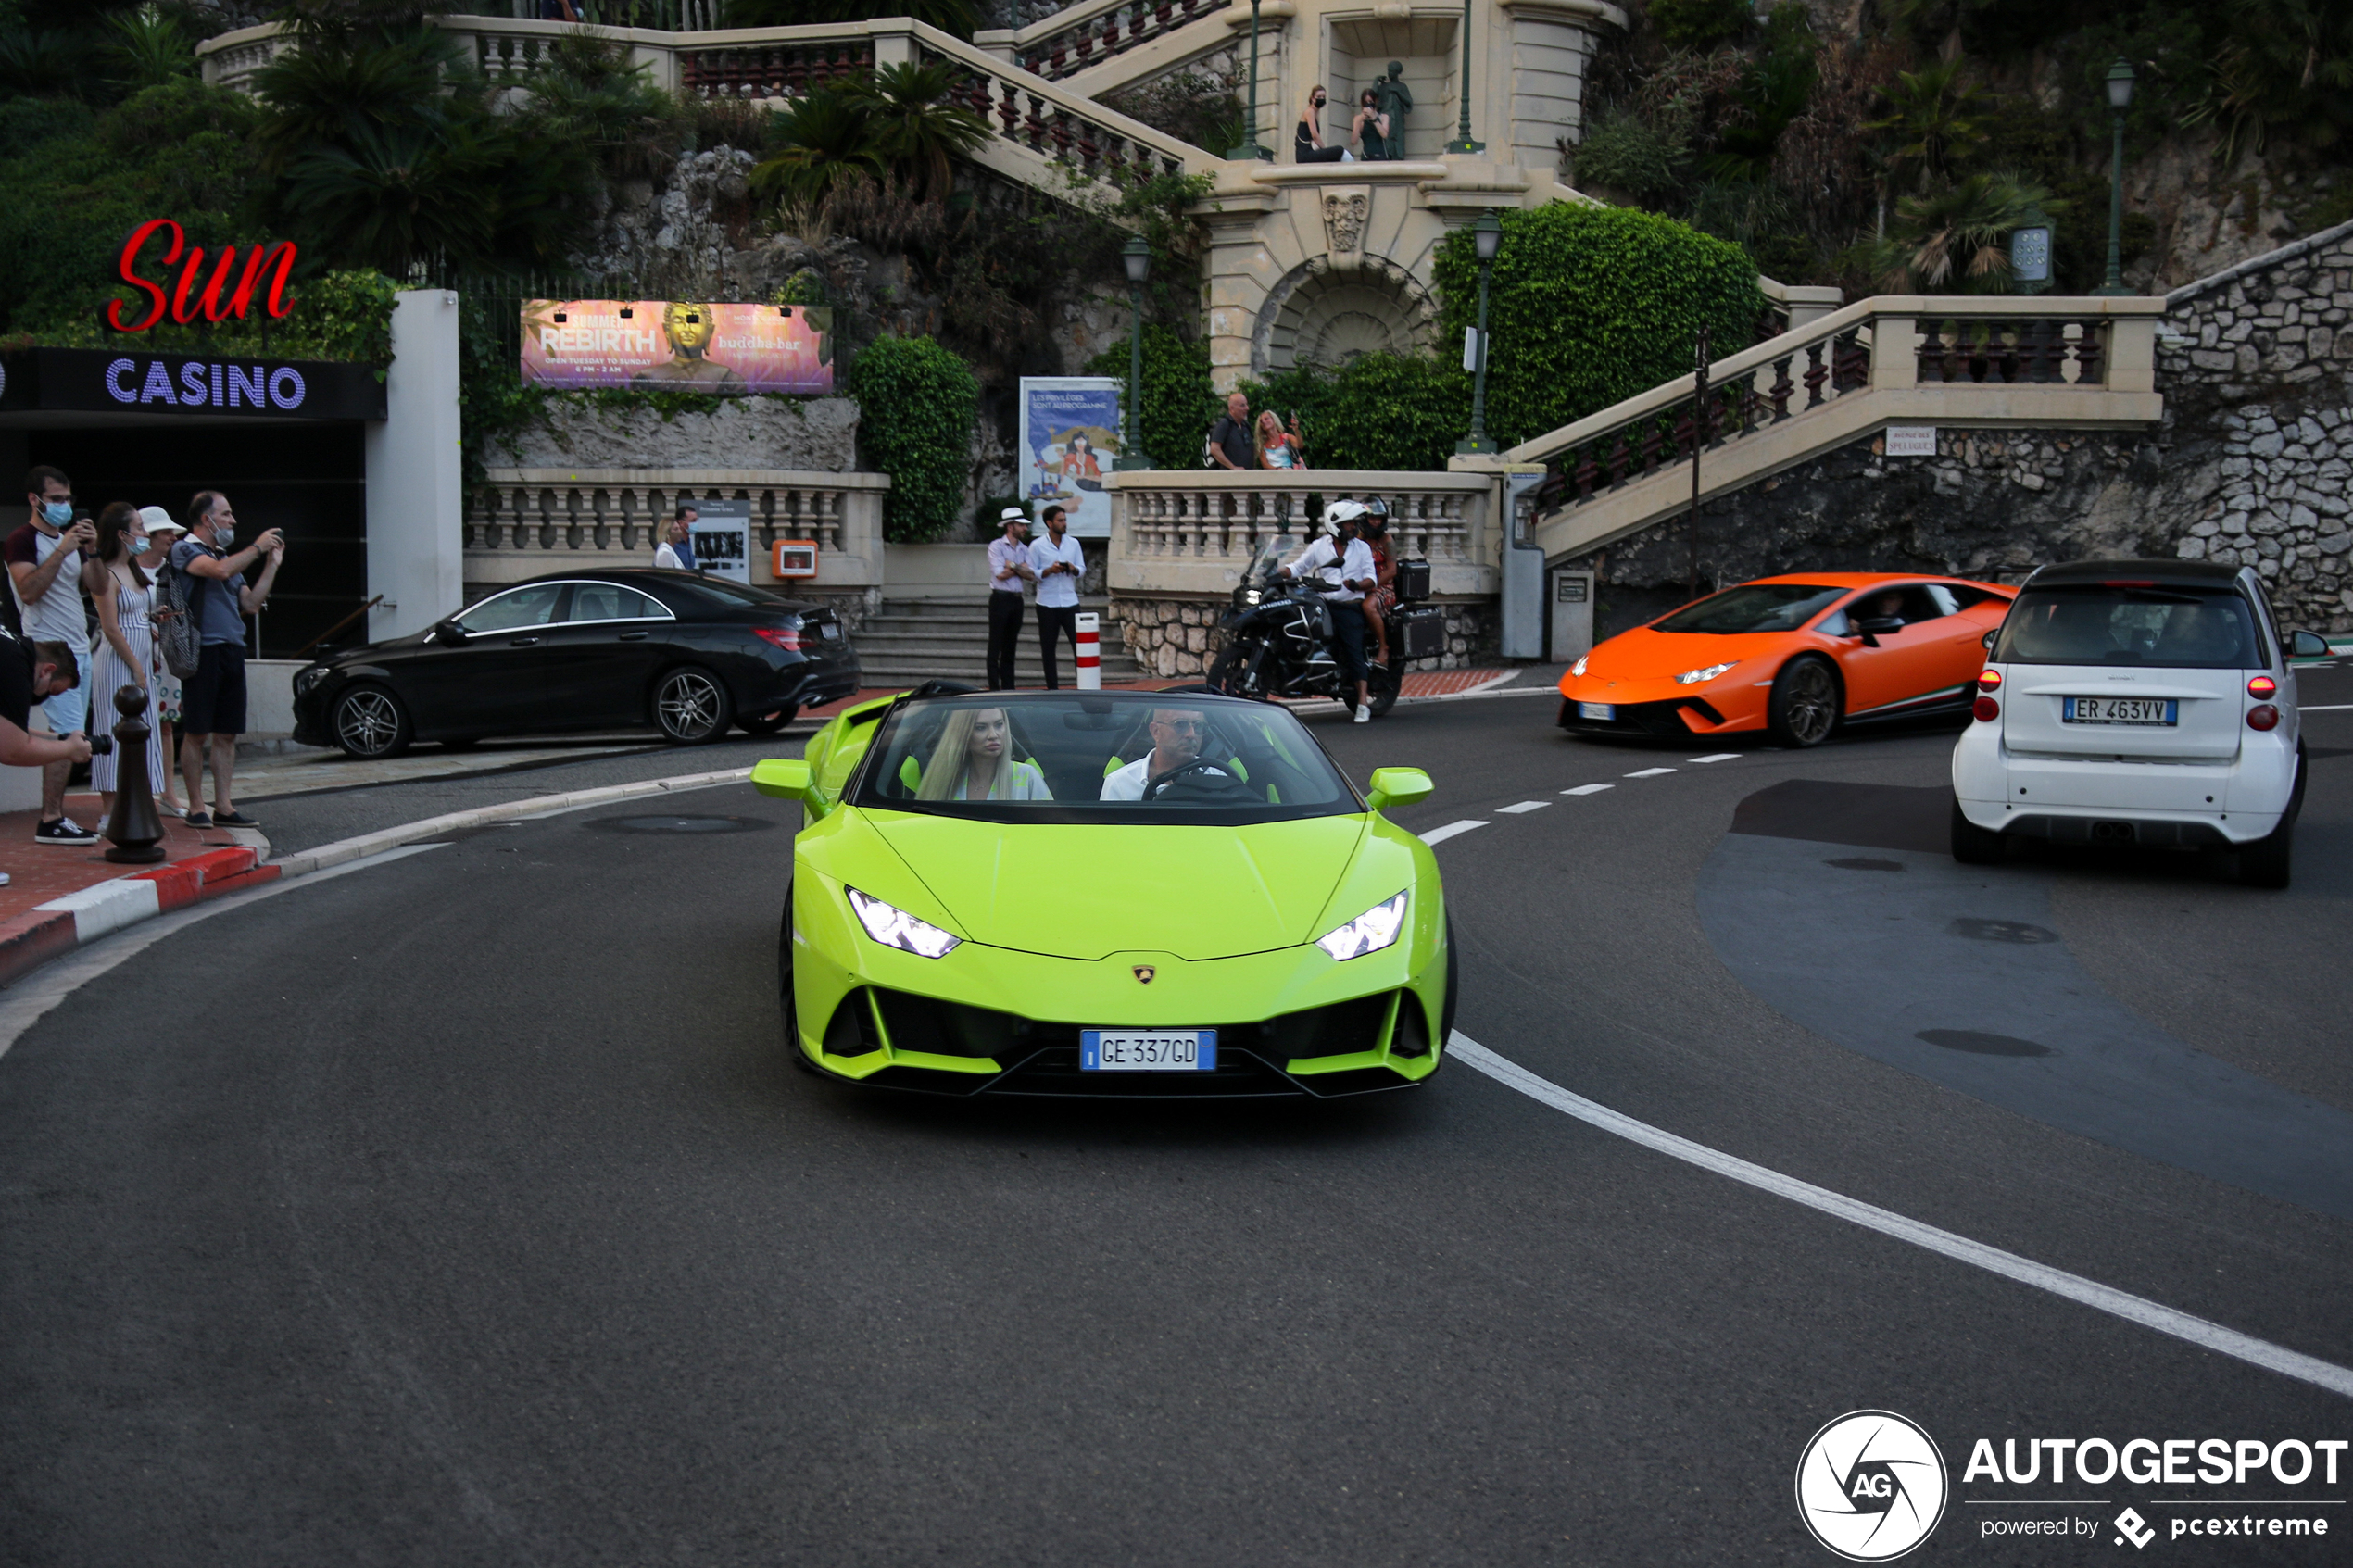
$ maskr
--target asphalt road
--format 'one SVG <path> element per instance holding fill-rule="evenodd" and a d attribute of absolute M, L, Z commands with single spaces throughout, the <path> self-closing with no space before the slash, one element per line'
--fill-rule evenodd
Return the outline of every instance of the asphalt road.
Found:
<path fill-rule="evenodd" d="M 2353 1438 L 2347 1399 L 1730 1180 L 1571 1119 L 1455 1061 L 1421 1092 L 1344 1105 L 1173 1107 L 908 1103 L 812 1081 L 783 1060 L 774 995 L 775 903 L 791 846 L 784 808 L 735 787 L 510 825 L 217 912 L 162 936 L 24 1029 L 0 1067 L 0 1559 L 11 1563 L 1214 1563 L 1831 1562 L 1800 1524 L 1791 1478 L 1809 1435 L 1845 1411 L 1892 1409 L 1934 1434 L 1956 1477 L 1953 1506 L 1915 1560 L 2040 1563 L 2114 1552 L 2104 1519 L 2129 1501 L 2161 1529 L 2189 1503 L 2309 1501 L 2352 1531 L 2353 1461 L 2335 1486 L 1960 1484 L 1975 1438 Z M 1936 847 L 1948 731 L 1876 736 L 1806 752 L 1638 748 L 1567 739 L 1532 696 L 1416 707 L 1374 726 L 1315 725 L 1344 766 L 1426 765 L 1440 794 L 1400 817 L 1418 832 L 1472 821 L 1439 848 L 1466 962 L 1459 1029 L 1550 1082 L 1683 1138 L 2309 1355 L 2353 1365 L 2347 903 L 2353 883 L 2353 710 L 2308 718 L 2314 761 L 2293 889 L 2254 893 L 2196 859 L 2040 854 L 2000 868 L 1958 869 Z M 728 747 L 257 805 L 282 849 L 497 798 L 729 765 Z M 2095 1503 L 2095 1541 L 1986 1536 L 2025 1499 Z M 2341 1562 L 2341 1541 L 2157 1539 L 2200 1561 Z M 727 832 L 632 831 L 651 810 L 736 821 Z M 2308 673 L 2307 704 L 2353 704 L 2353 670 Z"/>

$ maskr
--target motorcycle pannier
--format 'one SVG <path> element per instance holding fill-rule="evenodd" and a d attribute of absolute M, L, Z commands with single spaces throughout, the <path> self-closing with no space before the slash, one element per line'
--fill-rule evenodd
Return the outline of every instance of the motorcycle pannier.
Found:
<path fill-rule="evenodd" d="M 1392 646 L 1405 660 L 1439 658 L 1446 652 L 1445 613 L 1441 607 L 1425 606 L 1392 611 L 1387 620 Z"/>
<path fill-rule="evenodd" d="M 1401 603 L 1411 603 L 1428 598 L 1430 590 L 1430 566 L 1427 560 L 1413 559 L 1399 561 L 1393 582 L 1394 589 Z"/>

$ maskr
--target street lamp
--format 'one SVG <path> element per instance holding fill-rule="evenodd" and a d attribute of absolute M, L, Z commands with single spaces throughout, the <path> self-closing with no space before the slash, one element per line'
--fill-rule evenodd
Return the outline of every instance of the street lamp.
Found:
<path fill-rule="evenodd" d="M 2101 296 L 2124 295 L 2130 294 L 2121 278 L 2120 240 L 2124 113 L 2133 99 L 2136 77 L 2128 60 L 2119 56 L 2106 74 L 2106 87 L 2112 112 L 2111 198 L 2106 281 L 2095 293 Z"/>
<path fill-rule="evenodd" d="M 1141 449 L 1140 426 L 1141 334 L 1143 323 L 1143 286 L 1149 276 L 1151 257 L 1151 247 L 1141 236 L 1131 237 L 1121 253 L 1131 289 L 1131 349 L 1127 393 L 1123 410 L 1123 434 L 1120 454 L 1114 465 L 1114 471 L 1150 470 L 1155 466 Z"/>
<path fill-rule="evenodd" d="M 1226 153 L 1226 158 L 1271 160 L 1274 155 L 1271 150 L 1257 143 L 1256 132 L 1258 110 L 1260 12 L 1261 0 L 1252 0 L 1252 17 L 1250 37 L 1249 119 L 1244 130 L 1244 141 Z"/>
<path fill-rule="evenodd" d="M 1488 304 L 1492 264 L 1500 246 L 1503 229 L 1493 208 L 1487 209 L 1471 228 L 1479 266 L 1479 297 L 1473 353 L 1474 390 L 1469 436 L 1455 445 L 1458 455 L 1492 454 L 1500 449 L 1487 438 L 1484 429 L 1484 394 L 1488 358 Z"/>
<path fill-rule="evenodd" d="M 1463 58 L 1463 84 L 1457 138 L 1445 145 L 1446 154 L 1468 155 L 1484 151 L 1484 144 L 1472 139 L 1470 108 L 1472 45 L 1471 42 L 1472 18 L 1472 0 L 1466 0 L 1460 37 Z"/>

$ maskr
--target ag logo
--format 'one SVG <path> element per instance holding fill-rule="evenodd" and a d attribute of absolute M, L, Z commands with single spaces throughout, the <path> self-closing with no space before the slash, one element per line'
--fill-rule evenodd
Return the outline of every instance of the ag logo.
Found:
<path fill-rule="evenodd" d="M 1939 1450 L 1922 1427 L 1888 1411 L 1860 1411 L 1842 1416 L 1820 1429 L 1806 1445 L 1798 1465 L 1795 1486 L 1800 1516 L 1819 1543 L 1837 1555 L 1854 1562 L 1884 1562 L 1903 1556 L 1927 1538 L 1940 1521 L 1948 1501 L 1947 1472 Z"/>

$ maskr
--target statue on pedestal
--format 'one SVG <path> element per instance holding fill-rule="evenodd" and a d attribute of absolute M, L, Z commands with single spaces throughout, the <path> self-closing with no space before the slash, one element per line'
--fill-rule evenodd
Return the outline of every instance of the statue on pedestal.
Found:
<path fill-rule="evenodd" d="M 1415 107 L 1411 89 L 1402 81 L 1403 63 L 1390 60 L 1385 76 L 1376 80 L 1370 88 L 1372 111 L 1379 119 L 1366 119 L 1363 132 L 1364 157 L 1369 161 L 1391 161 L 1402 160 L 1405 117 Z M 1385 124 L 1385 133 L 1378 129 Z"/>

